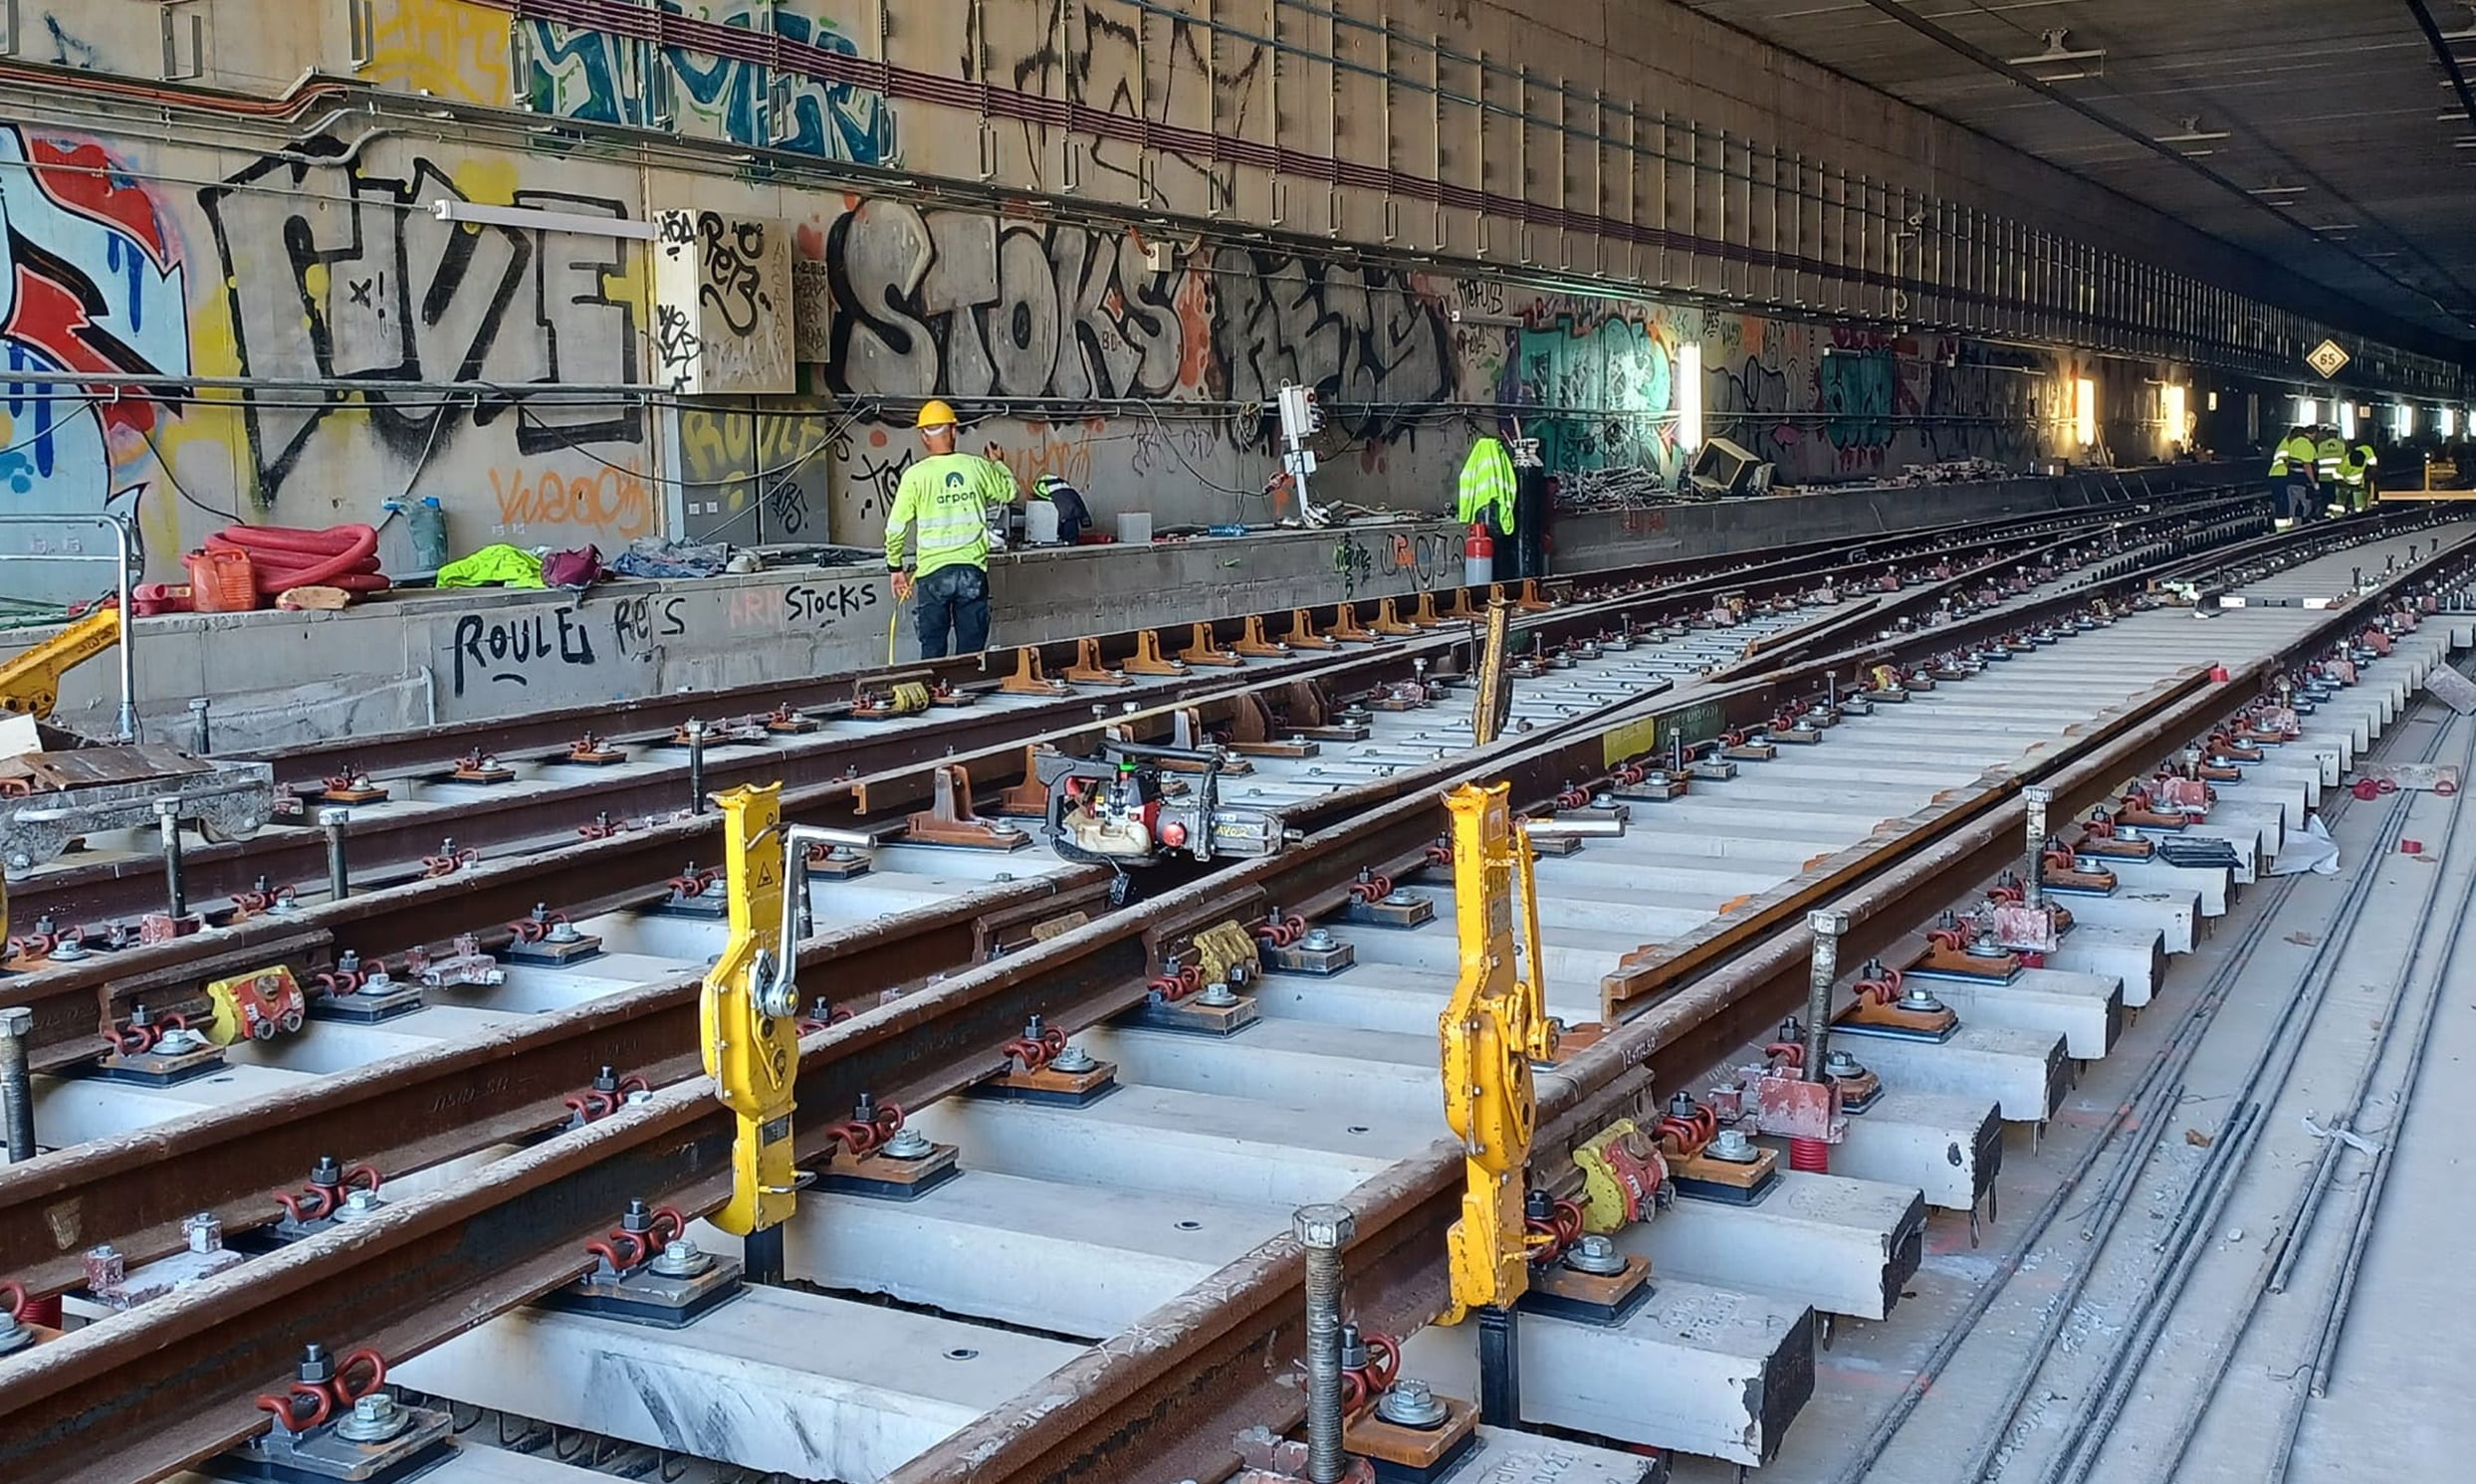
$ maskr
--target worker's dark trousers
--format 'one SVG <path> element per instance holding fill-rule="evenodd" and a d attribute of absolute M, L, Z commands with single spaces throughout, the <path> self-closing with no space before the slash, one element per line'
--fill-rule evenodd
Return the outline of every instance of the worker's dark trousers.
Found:
<path fill-rule="evenodd" d="M 938 569 L 919 578 L 915 588 L 915 619 L 921 658 L 928 661 L 953 654 L 971 654 L 986 648 L 991 622 L 988 576 L 984 569 L 967 563 Z M 949 649 L 949 630 L 954 643 Z"/>
<path fill-rule="evenodd" d="M 1501 579 L 1542 578 L 1548 574 L 1546 539 L 1549 505 L 1545 470 L 1537 468 L 1522 468 L 1517 471 L 1514 519 L 1515 533 L 1512 540 L 1499 546 L 1497 572 Z M 1514 554 L 1514 564 L 1508 573 L 1503 558 L 1508 549 Z"/>
<path fill-rule="evenodd" d="M 2285 486 L 2285 514 L 2289 520 L 2301 523 L 2313 520 L 2312 511 L 2316 501 L 2317 489 L 2312 483 L 2290 482 Z"/>

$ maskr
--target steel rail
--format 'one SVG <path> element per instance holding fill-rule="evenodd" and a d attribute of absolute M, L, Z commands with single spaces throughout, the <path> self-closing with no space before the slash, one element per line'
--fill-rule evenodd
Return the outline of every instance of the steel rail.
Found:
<path fill-rule="evenodd" d="M 306 969 L 322 954 L 346 946 L 367 955 L 444 945 L 478 925 L 513 921 L 541 902 L 574 915 L 641 904 L 662 894 L 661 882 L 719 850 L 719 827 L 710 817 L 654 824 L 586 845 L 570 842 L 391 890 L 246 921 L 215 934 L 217 973 L 282 959 Z M 1159 736 L 1181 706 L 1217 723 L 1252 691 L 1303 683 L 1367 684 L 1408 678 L 1422 661 L 1448 668 L 1466 657 L 1471 635 L 1456 631 L 1228 680 L 1210 694 L 1159 696 L 1147 711 L 1005 738 L 976 751 L 955 748 L 950 729 L 908 728 L 900 761 L 885 773 L 854 777 L 812 751 L 750 748 L 736 760 L 709 759 L 706 782 L 717 788 L 739 778 L 785 781 L 803 820 L 837 826 L 926 801 L 935 766 L 959 761 L 979 785 L 1021 782 L 1026 750 L 1035 744 L 1088 753 L 1107 730 Z M 59 1070 L 105 1053 L 105 1027 L 142 996 L 155 1010 L 194 996 L 207 976 L 187 972 L 199 944 L 178 940 L 93 954 L 75 964 L 46 966 L 14 978 L 4 996 L 33 1010 L 32 1053 L 37 1070 Z M 1927 617 L 1942 603 L 2025 553 L 2008 553 L 1942 581 L 1920 584 L 1853 615 L 1875 631 Z M 1612 617 L 1639 620 L 1635 608 L 1672 599 L 1674 589 L 1654 589 L 1533 615 L 1528 632 L 1565 638 L 1601 633 Z M 122 891 L 148 892 L 150 860 L 119 863 Z M 1704 591 L 1659 609 L 1672 624 L 1708 606 Z M 615 880 L 645 884 L 577 900 L 575 882 Z M 2203 530 L 2242 525 L 2252 502 L 2241 500 Z M 1773 601 L 1803 589 L 1813 573 L 1785 575 Z M 2169 546 L 2182 537 L 2182 513 L 2148 518 L 2167 527 Z M 585 800 L 605 805 L 621 794 L 608 783 L 584 791 Z M 14 889 L 20 916 L 53 900 Z M 2079 543 L 2062 539 L 2028 551 L 2032 558 L 2074 548 Z M 209 869 L 193 863 L 184 866 L 192 884 L 213 882 Z M 416 827 L 429 839 L 440 826 L 440 814 L 424 814 Z M 1085 700 L 1040 715 L 1086 717 Z M 1354 803 L 1367 795 L 1353 791 L 1335 796 Z"/>
<path fill-rule="evenodd" d="M 588 731 L 624 747 L 666 746 L 679 725 L 763 716 L 784 705 L 822 721 L 847 720 L 855 692 L 900 676 L 930 675 L 969 692 L 990 692 L 1012 668 L 1012 652 L 832 676 L 563 710 L 464 727 L 434 728 L 384 738 L 238 754 L 275 765 L 279 791 L 313 790 L 338 770 L 443 782 L 459 757 L 475 750 L 506 761 L 559 763 L 572 741 Z M 1799 584 L 1861 575 L 1884 562 L 2019 547 L 2014 558 L 2060 549 L 2099 528 L 2133 529 L 2190 519 L 2214 506 L 2241 508 L 2259 500 L 2206 487 L 2130 507 L 2039 514 L 1983 527 L 1934 528 L 1868 539 L 1857 554 L 1827 542 L 1804 543 L 1790 555 L 1748 564 L 1703 557 L 1648 563 L 1579 577 L 1602 595 L 1551 615 L 1523 614 L 1516 624 L 1525 633 L 1568 629 L 1595 616 L 1688 608 L 1706 593 L 1743 590 L 1774 596 Z M 488 851 L 541 847 L 602 814 L 629 820 L 680 808 L 691 784 L 685 750 L 674 763 L 599 776 L 580 766 L 557 789 L 529 786 L 457 800 L 453 809 L 378 810 L 347 824 L 358 879 L 387 883 L 414 878 L 450 823 L 459 842 Z M 1086 713 L 1099 694 L 1079 691 L 1001 707 L 958 708 L 935 727 L 893 724 L 865 733 L 808 739 L 779 746 L 715 742 L 703 760 L 705 778 L 716 787 L 761 777 L 798 784 L 928 765 L 946 754 L 1004 744 Z M 149 855 L 57 866 L 25 876 L 11 891 L 19 918 L 93 923 L 156 910 L 162 905 L 160 860 Z M 326 867 L 326 838 L 314 829 L 278 824 L 246 840 L 189 845 L 182 868 L 191 898 L 207 900 L 317 879 Z M 1306 672 L 1330 665 L 1329 655 L 1304 653 L 1234 672 L 1204 669 L 1146 688 L 1145 700 L 1210 697 L 1263 685 L 1283 671 Z M 1345 663 L 1382 669 L 1468 637 L 1459 621 L 1434 640 L 1353 651 Z M 1105 638 L 1103 655 L 1120 662 L 1135 652 L 1137 632 Z M 1034 645 L 1045 667 L 1072 661 L 1073 644 Z M 1207 625 L 1225 643 L 1242 635 L 1245 618 Z M 1376 599 L 1342 604 L 1364 617 Z M 1966 536 L 1955 546 L 1930 544 L 1953 535 Z M 1472 592 L 1455 585 L 1423 595 Z"/>
<path fill-rule="evenodd" d="M 889 1477 L 888 1484 L 1103 1484 L 1180 1474 L 1219 1478 L 1238 1461 L 1229 1439 L 1248 1425 L 1296 1426 L 1304 1401 L 1285 1379 L 1302 1348 L 1303 1270 L 1294 1241 L 1275 1237 L 1041 1381 L 1035 1391 L 986 1415 Z M 1977 887 L 2017 858 L 2026 812 L 2017 787 L 2033 779 L 2053 786 L 2059 818 L 2112 797 L 2119 783 L 2261 692 L 2290 663 L 2363 621 L 2387 600 L 2378 592 L 2349 605 L 2273 655 L 2243 665 L 2224 683 L 2195 684 L 2206 672 L 2164 685 L 2111 736 L 2082 738 L 2067 754 L 1998 784 L 2003 799 L 1952 829 L 1927 828 L 1855 887 L 1810 898 L 1850 914 L 1842 954 L 1876 954 L 1914 932 L 1917 902 L 1947 901 Z M 1803 1002 L 1813 940 L 1800 915 L 1707 971 L 1677 966 L 1656 1002 L 1541 1080 L 1533 1161 L 1553 1165 L 1630 1108 L 1646 1082 L 1681 1085 L 1766 1033 Z M 1445 1307 L 1444 1243 L 1465 1176 L 1461 1146 L 1442 1139 L 1425 1154 L 1391 1167 L 1343 1200 L 1359 1217 L 1349 1258 L 1353 1303 L 1371 1295 L 1377 1321 L 1413 1329 Z M 2449 549 L 2461 558 L 2476 548 L 2476 536 L 2461 536 Z"/>
<path fill-rule="evenodd" d="M 13 1418 L 0 1463 L 13 1478 L 154 1478 L 246 1435 L 259 1421 L 239 1389 L 278 1375 L 302 1341 L 377 1343 L 391 1355 L 419 1351 L 565 1280 L 587 1264 L 566 1239 L 601 1223 L 629 1195 L 661 1195 L 700 1209 L 719 1199 L 730 1125 L 695 1078 L 636 1108 L 493 1166 L 486 1187 L 404 1200 L 373 1221 L 286 1248 L 230 1276 L 149 1305 L 142 1323 L 99 1324 L 0 1367 L 0 1412 Z M 1071 1032 L 1140 1002 L 1156 951 L 1209 922 L 1248 915 L 1269 899 L 1310 914 L 1342 900 L 1361 866 L 1408 866 L 1440 832 L 1439 796 L 1430 788 L 1319 833 L 1292 852 L 1229 870 L 858 1016 L 804 1041 L 798 1101 L 809 1109 L 846 1107 L 860 1090 L 911 1104 L 952 1093 L 997 1071 L 999 1047 L 1033 1010 Z M 1550 1079 L 1551 1140 L 1572 1137 L 1590 1111 L 1580 1103 L 1646 1063 L 1675 1072 L 1688 1054 L 1712 1058 L 1763 1025 L 1803 991 L 1803 954 L 1792 934 L 1775 934 L 1718 971 L 1705 974 Z M 2070 805 L 2109 795 L 2138 750 L 2183 741 L 2258 689 L 2275 664 L 2259 661 L 2228 687 L 2162 689 L 2130 739 L 2085 738 L 2047 764 Z M 1861 933 L 1892 931 L 1889 907 L 1928 877 L 1957 882 L 2016 853 L 2017 811 L 1923 824 L 1858 891 Z M 1094 1447 L 1013 1440 L 969 1462 L 987 1477 L 1105 1478 L 1137 1457 L 1157 1463 L 1178 1431 L 1210 1439 L 1196 1409 L 1156 1408 L 1132 1432 L 1107 1405 L 1086 1417 Z M 1237 1321 L 1216 1334 L 1102 1358 L 1109 1394 L 1123 1400 L 1125 1383 L 1175 1390 L 1199 1373 L 1199 1345 L 1220 1344 L 1227 1355 L 1266 1355 L 1263 1331 Z M 1534 742 L 1491 764 L 1529 798 L 1545 797 L 1602 745 L 1596 730 Z M 1421 1215 L 1440 1201 L 1415 1181 L 1362 1224 L 1361 1249 L 1434 1259 Z M 1216 1290 L 1282 1295 L 1295 1285 L 1294 1262 L 1270 1246 L 1279 1273 L 1229 1273 Z M 2323 631 L 2353 622 L 2379 600 L 2369 597 L 2334 614 Z M 1431 1166 L 1459 1178 L 1459 1155 L 1445 1146 Z M 1086 1411 L 1080 1402 L 1052 1413 L 1052 1428 Z M 799 1141 L 812 1159 L 826 1141 L 813 1129 Z M 1428 1280 L 1405 1274 L 1403 1294 Z"/>
<path fill-rule="evenodd" d="M 69 1150 L 26 1173 L 43 1175 L 0 1202 L 0 1265 L 42 1291 L 76 1282 L 81 1242 L 109 1236 L 138 1262 L 178 1248 L 180 1219 L 199 1209 L 215 1209 L 230 1231 L 241 1232 L 272 1218 L 264 1190 L 276 1171 L 305 1168 L 320 1154 L 338 1150 L 334 1127 L 385 1131 L 343 1153 L 399 1174 L 563 1122 L 563 1099 L 603 1064 L 648 1073 L 657 1084 L 694 1070 L 655 1049 L 666 1044 L 655 1031 L 632 1037 L 618 1033 L 641 1015 L 682 1014 L 698 990 L 695 978 L 683 976 L 489 1037 L 480 1057 L 495 1073 L 479 1093 L 464 1089 L 478 1064 L 474 1056 L 444 1052 L 397 1059 L 330 1080 L 307 1098 L 280 1097 Z M 986 957 L 993 924 L 1004 913 L 1056 915 L 1072 904 L 1042 906 L 1059 894 L 1096 901 L 1098 872 L 1079 880 L 1058 877 L 974 897 L 963 913 L 933 912 L 906 919 L 919 939 L 899 968 L 887 965 L 885 928 L 818 941 L 809 962 L 832 965 L 831 981 L 897 984 Z M 1767 903 L 1731 920 L 1741 925 L 1766 922 Z M 1350 802 L 1364 806 L 1391 792 L 1361 790 Z M 1695 947 L 1712 954 L 1726 945 L 1705 942 Z M 966 919 L 974 931 L 955 940 Z"/>
<path fill-rule="evenodd" d="M 474 1074 L 472 1059 L 442 1051 L 399 1058 L 329 1080 L 307 1098 L 278 1097 L 65 1151 L 16 1178 L 0 1173 L 0 1271 L 12 1271 L 41 1291 L 75 1282 L 81 1241 L 108 1234 L 135 1261 L 178 1248 L 182 1216 L 214 1208 L 233 1232 L 270 1220 L 264 1189 L 273 1172 L 305 1167 L 317 1155 L 338 1149 L 334 1126 L 384 1130 L 384 1135 L 343 1151 L 399 1174 L 499 1142 L 509 1129 L 540 1131 L 563 1120 L 562 1096 L 582 1087 L 599 1065 L 645 1071 L 664 1059 L 587 1035 L 603 1028 L 589 1004 L 490 1037 L 490 1060 L 507 1072 L 474 1107 L 472 1095 L 446 1091 Z M 892 925 L 818 939 L 809 959 L 829 985 L 904 983 L 987 956 L 991 924 L 1034 914 L 1060 896 L 1086 902 L 1097 895 L 1101 872 L 1061 874 L 975 894 L 953 912 L 931 911 L 906 918 L 925 942 L 898 969 L 880 955 Z M 574 846 L 561 859 L 513 863 L 496 871 L 513 879 L 488 900 L 464 891 L 451 897 L 450 912 L 518 902 L 586 858 L 608 864 L 597 850 Z M 1350 789 L 1309 813 L 1318 818 L 1341 818 L 1434 783 L 1471 760 L 1463 753 L 1402 778 Z M 698 981 L 685 976 L 619 996 L 613 1014 L 693 1003 Z M 141 952 L 171 960 L 162 970 L 106 981 L 121 990 L 167 984 L 196 969 L 167 945 Z M 1736 687 L 1737 704 L 1775 705 L 1780 681 Z M 261 948 L 226 950 L 215 962 L 234 968 L 275 951 L 282 940 Z M 354 898 L 331 906 L 338 915 L 373 912 L 382 899 Z M 625 906 L 659 894 L 640 890 L 607 895 L 596 907 Z M 1740 931 L 1774 909 L 1760 901 L 1729 920 Z M 1712 937 L 1692 947 L 1706 955 L 1722 953 L 1735 938 Z M 303 938 L 295 921 L 268 921 L 254 927 Z M 1986 616 L 1984 626 L 2018 622 L 2020 609 Z M 1946 642 L 1973 637 L 1966 625 L 1937 633 Z M 1589 728 L 1588 714 L 1562 725 L 1565 732 Z M 975 935 L 954 936 L 966 920 L 980 924 Z M 446 882 L 414 889 L 444 897 Z M 794 817 L 815 800 L 794 798 Z M 350 931 L 331 924 L 317 938 Z M 2039 606 L 2078 601 L 2068 594 Z"/>
<path fill-rule="evenodd" d="M 472 748 L 505 757 L 558 751 L 586 728 L 618 742 L 664 737 L 689 720 L 761 714 L 782 703 L 826 714 L 847 702 L 852 687 L 925 672 L 957 686 L 1010 674 L 1015 653 L 1032 649 L 1051 670 L 1075 659 L 1080 640 L 1060 640 L 1012 647 L 984 656 L 960 656 L 832 674 L 556 709 L 476 723 L 438 725 L 372 738 L 218 753 L 237 760 L 265 761 L 276 767 L 278 783 L 315 783 L 348 765 L 381 777 L 435 770 Z M 1679 586 L 1784 574 L 1788 570 L 1897 559 L 1898 551 L 1950 535 L 1968 533 L 1990 541 L 2048 527 L 2090 527 L 2120 513 L 2234 496 L 2240 487 L 2211 485 L 2161 492 L 2133 504 L 2047 511 L 1985 523 L 1956 522 L 1884 532 L 1855 542 L 1820 540 L 1766 546 L 1757 551 L 1666 558 L 1546 581 L 1607 584 L 1637 581 Z M 1134 653 L 1139 629 L 1099 637 L 1105 658 L 1120 662 Z M 1246 615 L 1208 621 L 1217 637 L 1228 641 L 1242 632 Z M 1372 616 L 1380 597 L 1345 601 L 1362 620 Z M 1377 526 L 1335 531 L 1380 537 L 1390 527 Z M 1428 591 L 1442 599 L 1463 587 L 1449 582 Z M 1287 617 L 1287 608 L 1254 615 L 1268 620 Z M 1421 593 L 1411 591 L 1395 600 L 1414 603 Z"/>

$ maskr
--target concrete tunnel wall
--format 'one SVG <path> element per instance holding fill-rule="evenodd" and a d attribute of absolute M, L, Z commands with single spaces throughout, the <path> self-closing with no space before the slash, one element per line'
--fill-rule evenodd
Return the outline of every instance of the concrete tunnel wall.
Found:
<path fill-rule="evenodd" d="M 15 512 L 134 511 L 157 578 L 228 519 L 309 527 L 381 520 L 385 501 L 440 499 L 454 545 L 619 546 L 646 534 L 872 544 L 914 443 L 905 420 L 919 397 L 957 397 L 1022 480 L 1053 472 L 1083 484 L 1099 516 L 1146 510 L 1162 525 L 1266 519 L 1270 397 L 1284 379 L 1316 386 L 1332 412 L 1321 496 L 1440 513 L 1471 436 L 1517 420 L 1563 479 L 1675 465 L 1688 348 L 1698 353 L 1706 432 L 1742 442 L 1795 482 L 1854 479 L 1936 458 L 2077 456 L 2072 383 L 2095 384 L 2099 443 L 2127 463 L 2166 452 L 2160 385 L 2250 386 L 2125 324 L 2056 314 L 1992 318 L 1985 297 L 1911 295 L 1885 255 L 1893 184 L 2060 230 L 2124 202 L 1673 6 L 1575 3 L 1541 19 L 1486 0 L 1392 0 L 1351 15 L 1582 88 L 1742 144 L 1777 109 L 1780 146 L 1836 171 L 1835 222 L 1713 210 L 1717 162 L 1610 153 L 1574 120 L 1484 112 L 1443 98 L 1397 55 L 1404 105 L 1385 112 L 1373 34 L 1299 0 L 1132 25 L 1130 0 L 1078 4 L 1074 45 L 1055 50 L 1056 7 L 805 0 L 767 8 L 786 41 L 1225 137 L 1226 159 L 1015 121 L 634 42 L 469 0 L 378 0 L 357 54 L 339 6 L 303 25 L 291 0 L 224 0 L 200 9 L 203 84 L 297 104 L 296 116 L 242 118 L 204 94 L 179 104 L 178 127 L 93 84 L 160 78 L 163 37 L 141 6 L 57 13 L 60 90 L 29 86 L 0 126 L 0 189 L 31 285 L 0 336 L 16 375 L 0 408 L 0 487 Z M 1275 145 L 1559 210 L 1580 202 L 1706 246 L 1659 250 L 1355 184 L 1338 186 L 1248 162 Z M 2121 242 L 2193 272 L 2228 266 L 2171 221 L 2137 213 Z M 11 559 L 0 593 L 58 599 L 93 591 L 91 572 Z M 695 242 L 695 275 L 666 291 L 655 219 Z M 560 226 L 441 221 L 438 204 L 553 214 Z M 60 549 L 61 535 L 0 530 L 0 555 Z M 1742 255 L 1785 247 L 1813 269 L 1757 274 Z M 682 0 L 680 12 L 750 25 L 722 0 Z M 400 522 L 381 548 L 399 569 L 412 554 Z M 990 18 L 976 45 L 955 53 L 969 15 Z"/>

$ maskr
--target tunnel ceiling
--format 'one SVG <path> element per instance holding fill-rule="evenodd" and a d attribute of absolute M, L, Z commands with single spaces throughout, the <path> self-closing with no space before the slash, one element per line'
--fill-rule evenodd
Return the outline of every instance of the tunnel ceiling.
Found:
<path fill-rule="evenodd" d="M 1691 9 L 2101 184 L 2332 289 L 2367 308 L 2476 348 L 2476 133 L 2463 85 L 2476 85 L 2476 9 L 2462 0 L 1681 0 Z M 2058 51 L 2102 56 L 2029 63 Z"/>

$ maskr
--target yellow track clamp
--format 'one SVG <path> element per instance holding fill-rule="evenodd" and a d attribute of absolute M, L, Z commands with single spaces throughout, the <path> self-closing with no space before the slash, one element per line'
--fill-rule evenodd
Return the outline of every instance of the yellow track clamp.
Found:
<path fill-rule="evenodd" d="M 794 991 L 786 1005 L 776 985 L 775 949 L 786 909 L 785 855 L 781 835 L 781 784 L 739 786 L 717 796 L 725 827 L 724 858 L 729 918 L 727 944 L 705 979 L 700 1014 L 703 1062 L 720 1100 L 738 1120 L 733 1154 L 734 1189 L 730 1202 L 711 1218 L 723 1230 L 743 1236 L 779 1225 L 793 1213 L 796 1172 L 791 1140 L 798 1039 Z M 795 983 L 789 965 L 779 966 L 786 985 Z"/>
<path fill-rule="evenodd" d="M 215 1012 L 205 1035 L 215 1046 L 230 1046 L 243 1039 L 264 1040 L 301 1030 L 306 1020 L 307 997 L 288 965 L 277 965 L 212 981 L 206 987 Z"/>
<path fill-rule="evenodd" d="M 924 682 L 898 682 L 890 688 L 891 709 L 894 715 L 915 715 L 927 712 L 931 706 L 931 691 Z"/>
<path fill-rule="evenodd" d="M 1225 922 L 1198 933 L 1192 941 L 1198 967 L 1207 983 L 1226 981 L 1231 969 L 1241 964 L 1252 970 L 1259 962 L 1257 944 L 1251 935 L 1237 922 Z"/>
<path fill-rule="evenodd" d="M 1667 1170 L 1656 1141 L 1643 1133 L 1632 1119 L 1616 1122 L 1572 1151 L 1572 1162 L 1585 1178 L 1582 1206 L 1586 1233 L 1612 1234 L 1649 1215 Z"/>

